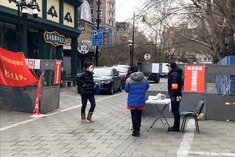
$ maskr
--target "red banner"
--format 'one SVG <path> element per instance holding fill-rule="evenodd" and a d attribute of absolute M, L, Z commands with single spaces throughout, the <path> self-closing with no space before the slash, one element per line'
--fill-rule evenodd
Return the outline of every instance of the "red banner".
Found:
<path fill-rule="evenodd" d="M 22 87 L 24 86 L 33 84 L 38 82 L 37 78 L 31 73 L 26 64 L 24 54 L 22 53 L 18 53 L 1 48 L 0 49 L 0 85 L 8 86 L 13 87 Z"/>
<path fill-rule="evenodd" d="M 37 86 L 36 100 L 35 107 L 33 113 L 34 114 L 40 114 L 39 110 L 39 106 L 41 97 L 41 88 L 42 74 L 41 74 L 39 78 L 38 87 Z"/>
<path fill-rule="evenodd" d="M 40 107 L 41 93 L 41 88 L 42 84 L 41 86 L 42 80 L 42 75 L 44 74 L 41 74 L 39 78 L 37 90 L 36 97 L 36 102 L 34 110 L 32 115 L 30 116 L 33 118 L 44 118 L 45 116 L 46 115 L 40 114 Z"/>
<path fill-rule="evenodd" d="M 60 84 L 61 82 L 61 61 L 59 60 L 57 60 L 55 66 L 54 80 L 54 84 Z"/>
<path fill-rule="evenodd" d="M 184 90 L 185 92 L 189 92 L 204 93 L 205 74 L 205 66 L 191 66 L 185 65 L 184 70 Z"/>

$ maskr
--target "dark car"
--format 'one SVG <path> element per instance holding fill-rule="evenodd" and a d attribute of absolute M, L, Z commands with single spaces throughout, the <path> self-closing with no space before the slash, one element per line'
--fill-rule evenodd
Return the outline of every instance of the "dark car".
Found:
<path fill-rule="evenodd" d="M 115 68 L 119 73 L 119 75 L 122 79 L 122 87 L 124 88 L 126 80 L 128 76 L 128 71 L 130 66 L 128 65 L 114 65 L 113 68 Z"/>
<path fill-rule="evenodd" d="M 159 76 L 160 74 L 160 78 L 167 78 L 168 74 L 169 73 L 160 73 Z"/>
<path fill-rule="evenodd" d="M 93 73 L 94 71 L 94 73 L 95 89 L 96 94 L 98 94 L 102 91 L 105 91 L 111 93 L 109 94 L 113 94 L 115 90 L 116 91 L 122 91 L 122 80 L 120 76 L 119 77 L 119 73 L 115 68 L 105 67 L 95 67 Z"/>
<path fill-rule="evenodd" d="M 157 73 L 146 73 L 144 74 L 146 78 L 150 81 L 154 81 L 155 83 L 159 83 L 160 79 L 160 75 Z"/>

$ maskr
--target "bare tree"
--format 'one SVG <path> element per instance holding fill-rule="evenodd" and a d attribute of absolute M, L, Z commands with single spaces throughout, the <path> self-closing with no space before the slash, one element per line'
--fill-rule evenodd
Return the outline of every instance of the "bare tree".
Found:
<path fill-rule="evenodd" d="M 194 3 L 193 4 L 190 8 L 194 10 L 195 12 L 190 11 L 192 10 L 187 9 L 191 15 L 196 15 L 198 16 L 193 16 L 200 21 L 201 21 L 199 27 L 198 25 L 198 30 L 201 30 L 197 33 L 203 32 L 203 36 L 201 36 L 201 40 L 189 38 L 188 39 L 196 42 L 205 46 L 206 46 L 211 49 L 212 53 L 211 54 L 213 58 L 213 62 L 217 62 L 222 58 L 224 57 L 235 53 L 234 35 L 235 21 L 234 17 L 235 1 L 233 0 L 227 0 L 223 1 L 219 0 L 190 0 Z"/>
<path fill-rule="evenodd" d="M 161 54 L 170 53 L 169 48 L 171 48 L 172 53 L 168 54 L 168 59 L 171 55 L 171 59 L 178 55 L 187 52 L 190 48 L 194 51 L 198 51 L 198 53 L 209 53 L 212 58 L 214 63 L 218 62 L 221 58 L 235 53 L 235 45 L 234 41 L 235 33 L 235 0 L 191 0 L 192 3 L 187 3 L 183 0 L 150 0 L 146 6 L 144 7 L 140 16 L 144 16 L 144 23 L 147 25 L 145 26 L 150 28 L 156 32 L 158 37 L 156 40 L 161 50 Z M 190 34 L 185 28 L 184 31 L 179 31 L 177 35 L 177 43 L 173 44 L 171 43 L 169 47 L 169 37 L 171 42 L 175 40 L 175 36 L 170 36 L 166 37 L 167 30 L 181 26 L 186 23 L 188 28 L 191 32 Z M 199 44 L 201 49 L 197 48 Z M 180 41 L 183 44 L 179 44 Z"/>

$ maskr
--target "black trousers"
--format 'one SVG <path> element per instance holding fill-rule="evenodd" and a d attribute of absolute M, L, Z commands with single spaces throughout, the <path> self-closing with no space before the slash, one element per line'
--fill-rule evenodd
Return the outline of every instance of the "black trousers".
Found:
<path fill-rule="evenodd" d="M 172 112 L 174 116 L 174 123 L 173 127 L 175 128 L 179 128 L 180 126 L 180 114 L 179 113 L 180 101 L 171 101 L 171 104 Z"/>
<path fill-rule="evenodd" d="M 90 110 L 89 108 L 89 112 L 94 112 L 95 106 L 96 106 L 95 99 L 94 95 L 81 95 L 82 102 L 81 113 L 85 113 L 88 99 L 91 105 Z"/>
<path fill-rule="evenodd" d="M 141 124 L 142 110 L 136 110 L 138 109 L 134 110 L 131 110 L 131 114 L 133 129 L 135 131 L 140 131 Z"/>

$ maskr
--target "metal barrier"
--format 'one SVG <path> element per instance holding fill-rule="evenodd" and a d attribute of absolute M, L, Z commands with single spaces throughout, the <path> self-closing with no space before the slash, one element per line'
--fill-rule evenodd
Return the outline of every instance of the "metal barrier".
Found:
<path fill-rule="evenodd" d="M 191 93 L 183 92 L 183 98 L 181 102 L 180 110 L 194 110 L 196 103 L 200 100 L 205 100 L 204 112 L 206 119 L 215 120 L 235 120 L 235 92 L 235 66 L 213 65 L 206 65 L 205 80 L 205 93 Z M 161 93 L 168 95 L 167 88 L 167 78 L 161 78 L 159 84 L 151 83 L 150 81 L 150 87 L 146 95 L 155 95 Z M 147 106 L 142 115 L 150 116 L 154 115 L 150 108 Z M 164 113 L 169 117 L 173 116 L 168 110 L 168 113 Z M 184 70 L 184 64 L 179 66 Z"/>
<path fill-rule="evenodd" d="M 55 60 L 48 60 L 44 59 L 46 60 L 41 60 L 40 69 L 41 70 L 36 70 L 36 72 L 38 76 L 42 73 L 44 73 L 42 80 L 41 97 L 40 109 L 40 113 L 46 113 L 54 110 L 58 108 L 59 108 L 60 90 L 60 85 L 58 84 L 54 84 L 54 77 L 56 62 Z M 31 112 L 34 110 L 36 97 L 37 85 L 32 85 L 34 86 L 30 86 L 19 88 L 14 88 L 10 87 L 0 86 L 0 109 L 4 109 L 11 110 L 26 112 Z"/>

